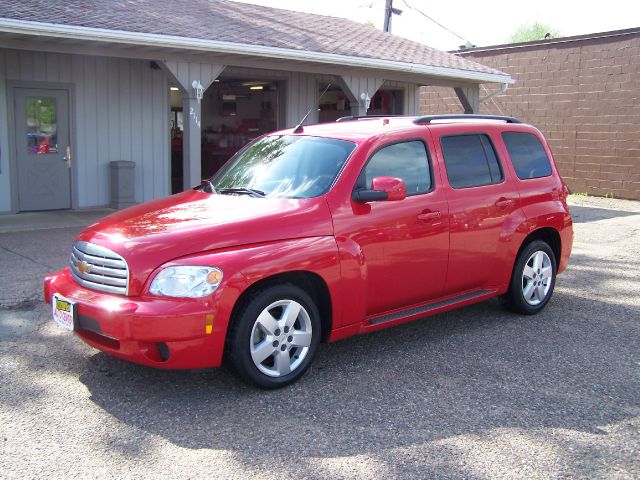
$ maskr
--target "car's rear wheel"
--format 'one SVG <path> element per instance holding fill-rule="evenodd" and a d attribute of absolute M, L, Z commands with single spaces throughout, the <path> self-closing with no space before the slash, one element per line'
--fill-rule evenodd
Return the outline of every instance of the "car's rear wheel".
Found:
<path fill-rule="evenodd" d="M 556 259 L 553 251 L 545 241 L 536 240 L 524 246 L 517 259 L 512 276 L 509 290 L 505 296 L 507 306 L 512 310 L 518 313 L 530 315 L 540 312 L 546 305 L 550 299 L 554 289 L 556 277 Z"/>
<path fill-rule="evenodd" d="M 270 389 L 282 387 L 295 381 L 305 373 L 312 361 L 319 344 L 321 332 L 320 320 L 318 310 L 310 296 L 303 290 L 291 283 L 269 287 L 251 294 L 237 313 L 229 338 L 230 359 L 233 367 L 247 381 L 262 388 Z"/>

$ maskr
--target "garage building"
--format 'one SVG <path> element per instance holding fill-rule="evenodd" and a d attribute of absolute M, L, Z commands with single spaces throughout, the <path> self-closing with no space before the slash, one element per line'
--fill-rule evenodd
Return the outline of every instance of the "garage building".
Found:
<path fill-rule="evenodd" d="M 179 0 L 158 3 L 151 0 L 74 2 L 55 2 L 0 0 L 0 213 L 40 210 L 101 207 L 111 204 L 110 170 L 114 161 L 134 162 L 133 171 L 118 181 L 133 182 L 133 202 L 142 202 L 190 188 L 215 173 L 228 158 L 250 140 L 268 131 L 294 126 L 311 110 L 306 123 L 332 121 L 346 115 L 419 114 L 419 86 L 428 85 L 452 87 L 467 113 L 479 111 L 481 83 L 493 89 L 513 82 L 509 75 L 464 58 L 443 52 L 345 19 L 289 11 L 225 1 Z"/>

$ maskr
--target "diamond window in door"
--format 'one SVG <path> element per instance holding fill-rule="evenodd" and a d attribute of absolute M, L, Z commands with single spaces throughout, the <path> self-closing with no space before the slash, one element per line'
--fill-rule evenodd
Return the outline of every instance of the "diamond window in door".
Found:
<path fill-rule="evenodd" d="M 47 97 L 26 97 L 27 154 L 47 154 L 58 153 L 57 128 L 57 107 L 55 98 Z"/>

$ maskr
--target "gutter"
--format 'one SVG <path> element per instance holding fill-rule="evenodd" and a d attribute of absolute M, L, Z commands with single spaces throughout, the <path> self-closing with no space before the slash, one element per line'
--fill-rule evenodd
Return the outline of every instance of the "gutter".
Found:
<path fill-rule="evenodd" d="M 605 40 L 611 38 L 634 35 L 640 34 L 640 29 L 636 28 L 622 30 L 565 37 L 561 37 L 545 40 L 537 40 L 525 42 L 521 42 L 510 44 L 502 44 L 490 46 L 476 47 L 466 49 L 449 51 L 449 53 L 462 56 L 473 53 L 481 53 L 505 50 L 509 50 L 534 47 L 555 45 L 576 42 L 595 40 Z"/>
<path fill-rule="evenodd" d="M 391 70 L 398 72 L 441 77 L 479 82 L 511 84 L 515 81 L 508 75 L 493 74 L 459 69 L 370 58 L 266 46 L 244 44 L 166 35 L 133 32 L 87 27 L 0 18 L 0 32 L 25 35 L 32 35 L 105 43 L 115 42 L 125 44 L 148 47 L 186 49 L 199 51 L 263 57 L 289 60 L 374 69 Z"/>

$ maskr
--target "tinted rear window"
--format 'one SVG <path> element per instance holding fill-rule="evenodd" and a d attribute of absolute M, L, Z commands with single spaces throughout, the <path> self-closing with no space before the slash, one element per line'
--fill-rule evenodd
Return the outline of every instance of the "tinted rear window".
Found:
<path fill-rule="evenodd" d="M 480 134 L 464 135 L 446 136 L 441 139 L 442 150 L 450 185 L 455 188 L 465 188 L 499 183 L 504 179 L 494 150 L 488 136 Z"/>
<path fill-rule="evenodd" d="M 551 168 L 549 160 L 543 146 L 537 137 L 533 134 L 522 132 L 503 132 L 502 137 L 508 152 L 517 175 L 521 179 L 528 179 L 544 177 L 551 175 Z"/>

